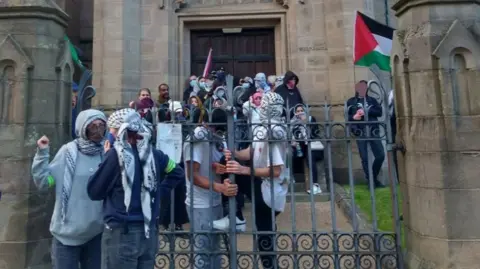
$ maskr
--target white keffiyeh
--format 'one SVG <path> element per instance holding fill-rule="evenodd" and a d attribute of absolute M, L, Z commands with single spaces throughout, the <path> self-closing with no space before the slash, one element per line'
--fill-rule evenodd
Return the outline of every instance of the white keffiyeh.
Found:
<path fill-rule="evenodd" d="M 128 108 L 117 111 L 111 115 L 108 121 L 109 128 L 119 128 L 114 147 L 117 153 L 121 170 L 122 184 L 124 191 L 124 202 L 127 212 L 130 206 L 132 193 L 132 186 L 135 174 L 135 158 L 133 154 L 132 146 L 127 142 L 128 136 L 127 131 L 135 132 L 144 138 L 136 142 L 140 160 L 143 164 L 143 178 L 141 192 L 141 205 L 144 218 L 145 235 L 148 239 L 150 235 L 150 227 L 152 215 L 152 205 L 154 201 L 152 195 L 157 189 L 156 171 L 152 148 L 150 141 L 152 134 L 150 130 L 137 112 Z"/>

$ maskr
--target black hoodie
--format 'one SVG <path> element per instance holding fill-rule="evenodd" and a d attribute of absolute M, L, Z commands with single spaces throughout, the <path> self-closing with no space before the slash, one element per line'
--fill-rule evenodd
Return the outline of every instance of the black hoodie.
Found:
<path fill-rule="evenodd" d="M 275 89 L 275 92 L 281 96 L 284 100 L 284 107 L 287 108 L 287 102 L 289 107 L 291 116 L 294 114 L 293 108 L 297 105 L 300 104 L 304 104 L 303 99 L 299 90 L 297 87 L 298 83 L 299 83 L 299 79 L 297 75 L 291 71 L 287 71 L 284 76 L 283 80 L 283 84 L 279 86 Z M 286 85 L 289 80 L 290 80 L 295 78 L 296 82 L 295 87 L 292 89 L 288 89 L 287 85 Z"/>

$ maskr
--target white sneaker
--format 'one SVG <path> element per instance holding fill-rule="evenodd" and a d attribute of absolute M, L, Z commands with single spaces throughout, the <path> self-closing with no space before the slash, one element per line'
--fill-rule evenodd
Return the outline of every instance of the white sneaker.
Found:
<path fill-rule="evenodd" d="M 230 222 L 229 216 L 227 216 L 219 220 L 213 221 L 213 228 L 216 229 L 221 230 L 228 231 L 230 227 Z M 236 217 L 236 231 L 239 232 L 245 232 L 246 230 L 246 222 L 244 219 L 243 221 Z"/>
<path fill-rule="evenodd" d="M 321 194 L 322 192 L 319 184 L 318 183 L 314 183 L 312 187 L 313 193 L 315 195 Z M 307 193 L 310 194 L 310 190 L 307 190 Z"/>

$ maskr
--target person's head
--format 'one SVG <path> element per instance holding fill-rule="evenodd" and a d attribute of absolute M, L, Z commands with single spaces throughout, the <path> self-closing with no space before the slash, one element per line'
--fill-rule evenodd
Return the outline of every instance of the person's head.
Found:
<path fill-rule="evenodd" d="M 355 90 L 358 97 L 365 97 L 367 95 L 368 85 L 367 81 L 365 80 L 360 80 L 355 86 Z"/>
<path fill-rule="evenodd" d="M 295 115 L 299 115 L 300 114 L 305 113 L 305 106 L 302 104 L 300 104 L 296 106 L 295 109 Z"/>
<path fill-rule="evenodd" d="M 266 121 L 269 119 L 277 121 L 279 121 L 282 119 L 283 111 L 284 100 L 283 99 L 280 95 L 274 92 L 269 92 L 265 94 L 264 94 L 261 101 L 259 110 L 260 118 L 262 121 Z"/>
<path fill-rule="evenodd" d="M 75 129 L 76 136 L 83 140 L 87 140 L 91 141 L 95 143 L 100 143 L 105 138 L 107 129 L 106 126 L 107 119 L 104 113 L 98 110 L 93 109 L 89 109 L 83 111 L 79 113 L 76 120 Z"/>
<path fill-rule="evenodd" d="M 216 131 L 222 132 L 226 131 L 227 117 L 227 112 L 222 109 L 213 109 L 211 115 L 211 121 L 208 122 L 211 124 L 207 124 L 209 128 L 216 132 L 218 132 Z"/>
<path fill-rule="evenodd" d="M 191 75 L 188 80 L 188 87 L 193 87 L 191 88 L 195 87 L 195 86 L 197 83 L 197 77 L 195 75 Z"/>
<path fill-rule="evenodd" d="M 138 95 L 138 99 L 143 100 L 141 99 L 147 98 L 151 98 L 151 91 L 147 88 L 143 88 L 139 90 Z"/>
<path fill-rule="evenodd" d="M 193 106 L 194 107 L 198 107 L 199 105 L 199 100 L 197 96 L 192 96 L 191 98 L 190 96 L 189 103 L 189 104 Z"/>
<path fill-rule="evenodd" d="M 107 121 L 107 125 L 109 129 L 111 134 L 118 140 L 124 140 L 131 144 L 135 144 L 137 140 L 145 138 L 149 140 L 151 135 L 148 131 L 143 124 L 140 114 L 133 109 L 129 108 L 118 110 L 111 114 Z M 139 135 L 140 132 L 142 136 Z"/>
<path fill-rule="evenodd" d="M 146 97 L 145 98 L 137 100 L 134 104 L 134 106 L 136 110 L 141 116 L 142 118 L 146 116 L 148 112 L 152 109 L 154 105 L 154 101 L 150 98 Z"/>
<path fill-rule="evenodd" d="M 256 107 L 259 107 L 261 103 L 262 97 L 263 94 L 261 92 L 258 92 L 254 93 L 252 97 L 253 103 Z"/>
<path fill-rule="evenodd" d="M 277 77 L 275 75 L 271 75 L 269 76 L 268 76 L 267 80 L 267 84 L 273 89 L 275 88 L 275 84 Z"/>
<path fill-rule="evenodd" d="M 287 88 L 291 90 L 294 89 L 295 89 L 299 82 L 299 79 L 297 75 L 291 71 L 287 71 L 284 76 L 283 79 L 283 81 Z"/>
<path fill-rule="evenodd" d="M 163 83 L 158 86 L 159 98 L 159 100 L 161 100 L 165 101 L 169 99 L 169 86 L 165 83 Z"/>
<path fill-rule="evenodd" d="M 255 83 L 255 87 L 258 88 L 265 88 L 266 84 L 266 75 L 263 73 L 257 73 L 254 79 Z"/>

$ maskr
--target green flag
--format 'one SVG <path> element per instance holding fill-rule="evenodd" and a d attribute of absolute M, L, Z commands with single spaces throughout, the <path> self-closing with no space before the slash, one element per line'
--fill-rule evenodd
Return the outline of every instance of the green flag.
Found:
<path fill-rule="evenodd" d="M 65 35 L 64 40 L 65 38 L 65 42 L 66 40 L 69 46 L 72 58 L 72 61 L 78 66 L 82 69 L 86 69 L 85 68 L 80 60 L 76 49 L 72 43 L 70 42 L 69 38 Z"/>

